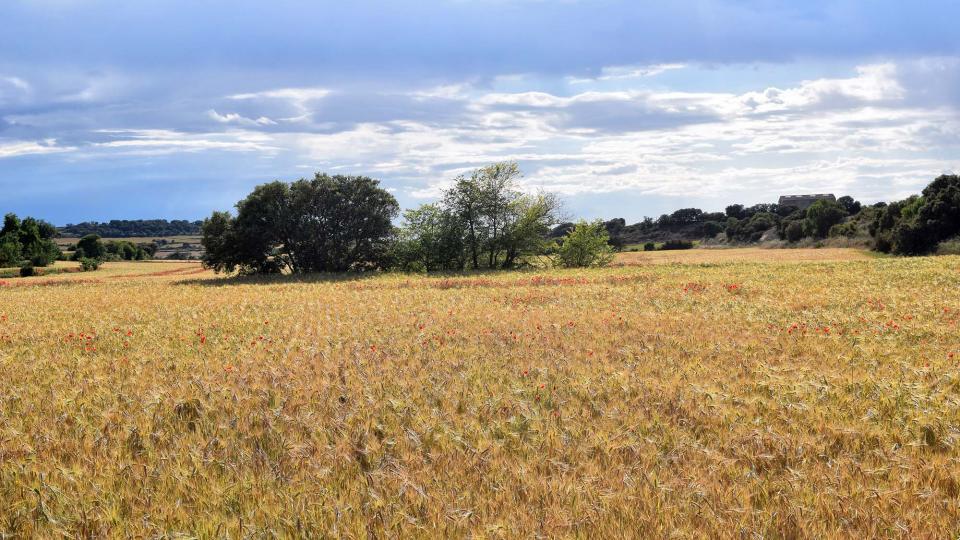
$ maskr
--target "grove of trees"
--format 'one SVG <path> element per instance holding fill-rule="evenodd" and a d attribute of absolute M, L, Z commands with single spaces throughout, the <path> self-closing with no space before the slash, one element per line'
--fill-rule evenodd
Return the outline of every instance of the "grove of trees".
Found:
<path fill-rule="evenodd" d="M 523 193 L 517 184 L 521 174 L 516 163 L 503 161 L 458 177 L 436 202 L 405 211 L 399 227 L 394 227 L 391 220 L 400 213 L 396 199 L 375 180 L 365 177 L 318 174 L 311 180 L 262 184 L 236 205 L 236 215 L 216 211 L 202 224 L 203 263 L 216 271 L 238 271 L 243 274 L 364 271 L 378 269 L 397 269 L 407 271 L 449 271 L 518 268 L 547 257 L 564 266 L 591 266 L 609 261 L 608 234 L 602 222 L 571 227 L 567 238 L 551 238 L 551 231 L 561 220 L 561 202 L 553 193 Z"/>
<path fill-rule="evenodd" d="M 109 238 L 177 236 L 199 235 L 202 221 L 152 219 L 150 220 L 111 220 L 107 222 L 85 222 L 77 224 L 69 224 L 59 229 L 61 235 L 71 237 L 80 237 L 93 234 Z"/>
<path fill-rule="evenodd" d="M 7 213 L 4 219 L 3 227 L 0 231 L 0 267 L 21 266 L 25 265 L 42 267 L 47 266 L 61 257 L 61 251 L 53 240 L 57 233 L 56 227 L 45 221 L 29 217 L 20 220 L 14 213 Z"/>
<path fill-rule="evenodd" d="M 377 180 L 361 176 L 326 175 L 317 173 L 312 180 L 302 179 L 289 184 L 277 181 L 257 186 L 252 193 L 236 204 L 237 214 L 233 216 L 226 212 L 216 212 L 202 224 L 202 243 L 206 251 L 203 260 L 205 265 L 218 271 L 237 271 L 247 274 L 289 271 L 294 273 L 359 271 L 384 267 L 389 254 L 393 229 L 391 221 L 399 212 L 399 205 L 392 195 L 380 187 Z"/>

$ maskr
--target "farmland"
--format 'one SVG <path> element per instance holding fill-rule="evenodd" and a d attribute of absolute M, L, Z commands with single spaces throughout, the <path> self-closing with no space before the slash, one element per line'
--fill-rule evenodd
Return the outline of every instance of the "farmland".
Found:
<path fill-rule="evenodd" d="M 877 258 L 855 250 L 699 250 L 622 254 L 610 269 L 421 275 L 223 278 L 188 262 L 107 263 L 97 272 L 2 280 L 0 289 L 0 534 L 19 536 L 306 536 L 549 537 L 580 536 L 949 537 L 960 531 L 960 257 Z"/>

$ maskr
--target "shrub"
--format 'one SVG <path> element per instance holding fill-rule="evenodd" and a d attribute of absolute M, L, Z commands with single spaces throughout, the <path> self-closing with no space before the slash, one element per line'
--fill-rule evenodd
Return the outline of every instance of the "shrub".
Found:
<path fill-rule="evenodd" d="M 657 248 L 656 247 L 655 243 L 651 242 L 646 242 L 643 247 L 644 251 L 653 251 Z"/>
<path fill-rule="evenodd" d="M 559 265 L 570 268 L 575 267 L 585 267 L 606 266 L 613 259 L 613 249 L 608 243 L 609 237 L 603 221 L 598 220 L 591 223 L 580 221 L 564 240 L 557 253 Z"/>
<path fill-rule="evenodd" d="M 90 271 L 94 271 L 100 268 L 101 261 L 97 259 L 84 257 L 79 260 L 81 266 L 81 270 L 85 272 Z"/>
<path fill-rule="evenodd" d="M 806 229 L 816 238 L 824 238 L 829 234 L 831 227 L 840 223 L 848 214 L 847 210 L 837 202 L 822 199 L 817 201 L 806 210 Z"/>
<path fill-rule="evenodd" d="M 660 249 L 663 250 L 678 250 L 691 249 L 695 246 L 692 241 L 684 240 L 669 240 L 662 245 Z"/>
<path fill-rule="evenodd" d="M 29 264 L 20 268 L 20 277 L 30 277 L 36 275 L 35 267 Z"/>
<path fill-rule="evenodd" d="M 848 221 L 848 222 L 836 224 L 829 229 L 829 237 L 843 237 L 852 238 L 857 236 L 858 232 L 858 228 L 856 222 L 852 221 Z"/>
<path fill-rule="evenodd" d="M 937 247 L 936 253 L 939 255 L 960 255 L 960 237 L 956 237 L 951 239 L 940 242 Z"/>
<path fill-rule="evenodd" d="M 33 256 L 30 261 L 31 265 L 37 267 L 45 267 L 50 265 L 54 260 L 49 253 L 44 253 Z"/>
<path fill-rule="evenodd" d="M 804 234 L 803 221 L 789 221 L 784 230 L 784 236 L 787 241 L 792 243 L 798 241 L 803 238 Z"/>

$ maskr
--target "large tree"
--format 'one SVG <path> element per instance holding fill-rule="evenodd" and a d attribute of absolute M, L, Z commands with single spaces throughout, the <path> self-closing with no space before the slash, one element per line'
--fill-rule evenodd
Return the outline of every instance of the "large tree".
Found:
<path fill-rule="evenodd" d="M 48 266 L 62 254 L 53 239 L 57 236 L 56 227 L 45 221 L 29 217 L 21 220 L 13 213 L 5 215 L 3 227 L 0 231 L 0 266 L 18 265 L 26 261 L 35 266 Z"/>
<path fill-rule="evenodd" d="M 459 176 L 437 204 L 424 205 L 405 214 L 405 222 L 398 232 L 398 243 L 395 250 L 398 265 L 403 268 L 439 269 L 488 268 L 511 268 L 526 263 L 528 256 L 545 252 L 552 228 L 560 222 L 560 200 L 553 195 L 546 193 L 522 193 L 517 183 L 522 174 L 515 162 L 502 162 L 475 170 L 468 176 Z"/>
<path fill-rule="evenodd" d="M 204 222 L 202 242 L 206 251 L 203 260 L 205 265 L 218 271 L 233 271 L 238 269 L 242 273 L 268 273 L 286 270 L 296 273 L 323 271 L 338 272 L 378 268 L 383 263 L 392 231 L 391 221 L 400 209 L 394 197 L 379 186 L 379 181 L 360 176 L 329 175 L 317 173 L 312 180 L 301 179 L 292 183 L 274 182 L 257 186 L 251 194 L 236 205 L 236 218 L 224 212 L 216 212 Z"/>
<path fill-rule="evenodd" d="M 888 205 L 881 214 L 872 228 L 877 241 L 877 249 L 905 255 L 919 255 L 933 252 L 941 241 L 960 235 L 960 175 L 941 175 L 924 189 L 921 196 Z"/>

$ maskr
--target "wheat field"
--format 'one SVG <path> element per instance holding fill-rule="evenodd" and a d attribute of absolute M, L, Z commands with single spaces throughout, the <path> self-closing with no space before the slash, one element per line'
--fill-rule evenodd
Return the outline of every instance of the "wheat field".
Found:
<path fill-rule="evenodd" d="M 193 263 L 108 263 L 98 272 L 0 281 L 0 537 L 376 537 L 656 537 L 782 538 L 945 537 L 960 535 L 960 257 L 876 258 L 845 250 L 697 250 L 648 258 L 626 253 L 612 269 L 431 276 L 218 278 Z"/>

